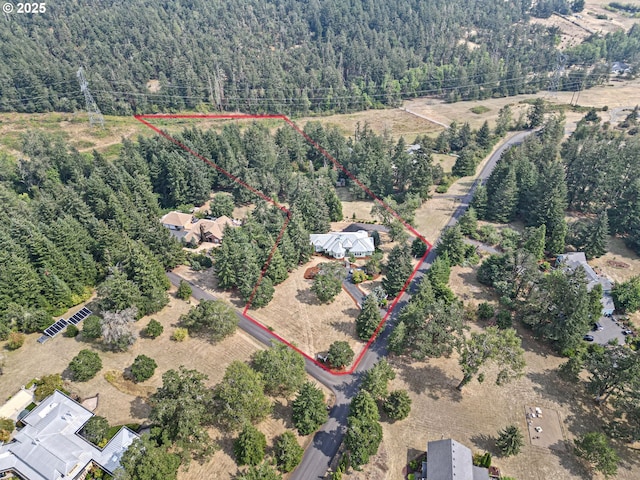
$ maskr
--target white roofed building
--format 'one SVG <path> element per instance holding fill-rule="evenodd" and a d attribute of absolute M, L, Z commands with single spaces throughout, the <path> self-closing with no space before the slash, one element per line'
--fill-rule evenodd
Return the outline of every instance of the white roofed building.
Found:
<path fill-rule="evenodd" d="M 102 450 L 78 434 L 84 425 L 94 414 L 61 392 L 56 391 L 21 420 L 25 426 L 16 433 L 11 442 L 0 446 L 0 478 L 6 473 L 11 473 L 21 478 L 32 480 L 54 480 L 83 478 L 83 474 L 95 464 L 111 475 L 119 466 L 122 455 L 138 435 L 126 427 L 121 428 Z"/>
<path fill-rule="evenodd" d="M 323 253 L 337 259 L 341 259 L 347 256 L 352 255 L 357 258 L 361 258 L 370 256 L 375 252 L 374 239 L 367 234 L 363 229 L 356 232 L 332 232 L 325 234 L 310 234 L 310 242 L 314 247 L 316 253 Z"/>

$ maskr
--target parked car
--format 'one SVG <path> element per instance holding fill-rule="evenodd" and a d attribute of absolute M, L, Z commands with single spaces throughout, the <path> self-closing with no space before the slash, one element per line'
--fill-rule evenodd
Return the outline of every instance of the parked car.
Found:
<path fill-rule="evenodd" d="M 633 333 L 633 331 L 629 329 L 626 329 L 622 331 L 622 334 L 625 335 L 632 335 Z"/>
<path fill-rule="evenodd" d="M 594 337 L 591 335 L 584 335 L 583 340 L 590 342 L 594 341 Z"/>
<path fill-rule="evenodd" d="M 604 327 L 598 322 L 595 322 L 592 329 L 594 330 L 592 331 L 599 331 L 603 330 Z"/>

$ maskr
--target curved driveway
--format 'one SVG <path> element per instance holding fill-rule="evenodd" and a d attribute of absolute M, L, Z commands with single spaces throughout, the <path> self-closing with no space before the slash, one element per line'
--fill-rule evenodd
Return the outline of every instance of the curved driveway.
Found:
<path fill-rule="evenodd" d="M 309 359 L 305 359 L 307 372 L 334 392 L 335 404 L 330 413 L 330 418 L 314 436 L 313 442 L 306 450 L 301 463 L 291 475 L 290 480 L 307 480 L 324 479 L 330 466 L 331 461 L 338 451 L 344 437 L 350 401 L 358 391 L 362 373 L 368 370 L 383 357 L 387 355 L 388 338 L 397 320 L 397 314 L 407 302 L 410 297 L 410 292 L 414 291 L 420 280 L 435 258 L 435 247 L 420 266 L 408 290 L 399 301 L 379 336 L 362 358 L 355 372 L 350 375 L 334 375 L 319 367 Z M 460 203 L 446 226 L 454 225 L 468 207 L 478 186 L 485 182 L 495 167 L 501 155 L 509 148 L 523 141 L 531 131 L 516 133 L 505 141 L 490 157 L 476 180 L 465 195 L 460 198 Z M 260 327 L 237 312 L 240 327 L 259 341 L 269 346 L 277 339 L 267 330 Z M 194 298 L 212 300 L 214 296 L 196 285 L 190 283 Z M 171 272 L 167 274 L 172 283 L 177 285 L 182 278 Z"/>

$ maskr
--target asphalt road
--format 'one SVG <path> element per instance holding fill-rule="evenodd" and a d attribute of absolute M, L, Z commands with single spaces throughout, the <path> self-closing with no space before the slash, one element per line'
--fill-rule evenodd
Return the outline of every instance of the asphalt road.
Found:
<path fill-rule="evenodd" d="M 406 303 L 435 258 L 435 247 L 420 266 L 408 290 L 395 307 L 382 332 L 364 355 L 354 373 L 350 375 L 334 375 L 317 366 L 314 362 L 306 359 L 306 368 L 308 373 L 331 390 L 335 396 L 335 403 L 330 413 L 330 418 L 314 436 L 312 443 L 306 450 L 301 463 L 291 475 L 290 480 L 307 480 L 324 479 L 331 463 L 341 444 L 346 430 L 349 405 L 352 399 L 357 393 L 363 372 L 368 370 L 387 354 L 388 338 L 397 320 L 398 313 Z M 468 207 L 478 186 L 485 182 L 495 167 L 501 155 L 509 148 L 523 141 L 530 131 L 515 134 L 504 142 L 492 155 L 483 168 L 477 179 L 466 194 L 460 198 L 460 203 L 446 226 L 454 225 Z M 264 344 L 269 346 L 278 341 L 269 331 L 261 328 L 244 317 L 240 312 L 236 312 L 240 321 L 238 326 Z M 190 282 L 194 298 L 213 300 L 215 296 Z M 177 285 L 182 278 L 171 272 L 167 276 L 173 284 Z"/>

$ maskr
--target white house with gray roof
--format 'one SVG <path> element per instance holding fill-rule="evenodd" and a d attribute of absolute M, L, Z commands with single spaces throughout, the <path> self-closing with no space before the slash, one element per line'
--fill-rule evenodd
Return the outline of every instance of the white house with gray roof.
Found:
<path fill-rule="evenodd" d="M 323 253 L 337 259 L 341 259 L 347 256 L 352 255 L 357 258 L 367 257 L 372 255 L 375 250 L 374 241 L 365 230 L 360 230 L 356 232 L 332 232 L 325 234 L 310 234 L 310 242 L 314 247 L 316 253 Z"/>
<path fill-rule="evenodd" d="M 126 427 L 121 428 L 105 447 L 100 449 L 79 435 L 80 430 L 94 414 L 61 392 L 57 391 L 42 402 L 26 416 L 22 420 L 24 427 L 17 432 L 9 443 L 0 446 L 0 478 L 6 473 L 11 473 L 20 478 L 31 480 L 57 480 L 83 478 L 84 473 L 95 463 L 111 475 L 119 467 L 122 455 L 138 435 Z"/>

